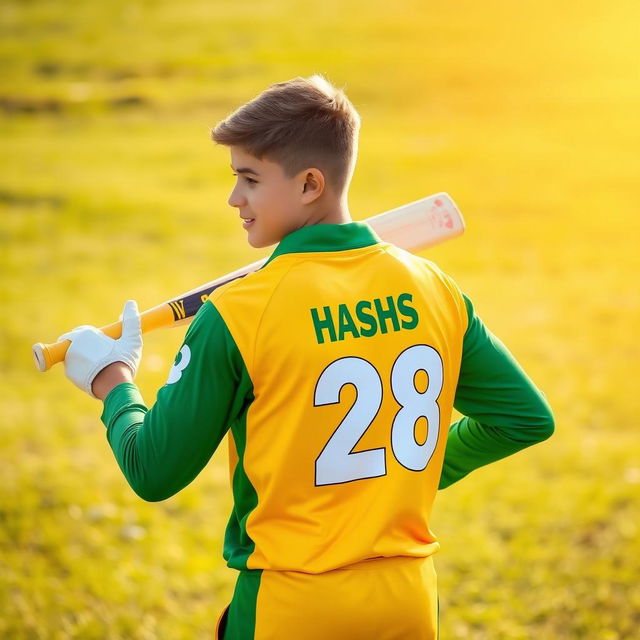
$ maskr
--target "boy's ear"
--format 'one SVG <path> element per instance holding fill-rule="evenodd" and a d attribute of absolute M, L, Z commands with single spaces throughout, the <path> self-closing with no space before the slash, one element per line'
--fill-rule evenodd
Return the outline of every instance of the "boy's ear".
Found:
<path fill-rule="evenodd" d="M 312 202 L 320 196 L 324 190 L 325 184 L 324 176 L 321 171 L 315 168 L 305 170 L 303 186 L 302 200 L 304 204 L 308 204 Z"/>

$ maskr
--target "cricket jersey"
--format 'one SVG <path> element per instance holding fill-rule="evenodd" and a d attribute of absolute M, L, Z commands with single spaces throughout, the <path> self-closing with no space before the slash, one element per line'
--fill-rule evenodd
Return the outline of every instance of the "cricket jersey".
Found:
<path fill-rule="evenodd" d="M 285 236 L 262 268 L 215 290 L 201 307 L 188 329 L 166 384 L 158 391 L 156 403 L 148 409 L 134 383 L 119 384 L 106 396 L 102 418 L 117 462 L 133 490 L 148 501 L 164 500 L 184 488 L 199 474 L 226 435 L 228 439 L 230 481 L 234 503 L 225 532 L 223 555 L 229 567 L 241 570 L 299 571 L 315 575 L 369 559 L 404 556 L 425 559 L 440 548 L 429 522 L 436 493 L 476 469 L 549 437 L 553 431 L 553 416 L 547 400 L 504 345 L 482 322 L 468 296 L 434 262 L 382 241 L 366 222 L 305 226 Z M 465 416 L 451 425 L 453 407 Z"/>

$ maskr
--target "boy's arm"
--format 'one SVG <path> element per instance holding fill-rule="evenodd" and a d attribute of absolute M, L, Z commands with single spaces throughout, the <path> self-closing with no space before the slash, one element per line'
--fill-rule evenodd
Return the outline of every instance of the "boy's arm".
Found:
<path fill-rule="evenodd" d="M 136 384 L 123 382 L 111 390 L 106 397 L 101 418 L 107 429 L 107 438 L 119 465 L 129 484 L 138 495 L 148 501 L 160 501 L 172 496 L 191 482 L 208 462 L 233 421 L 240 413 L 251 392 L 251 386 L 241 356 L 223 319 L 213 304 L 207 301 L 200 309 L 187 331 L 183 345 L 171 370 L 167 384 L 158 391 L 156 403 L 148 410 Z"/>
<path fill-rule="evenodd" d="M 459 480 L 477 468 L 513 454 L 518 451 L 550 437 L 555 429 L 552 411 L 544 395 L 534 384 L 503 343 L 489 331 L 477 315 L 469 298 L 463 294 L 469 321 L 464 337 L 460 374 L 453 406 L 465 416 L 450 426 L 439 489 L 443 489 Z"/>

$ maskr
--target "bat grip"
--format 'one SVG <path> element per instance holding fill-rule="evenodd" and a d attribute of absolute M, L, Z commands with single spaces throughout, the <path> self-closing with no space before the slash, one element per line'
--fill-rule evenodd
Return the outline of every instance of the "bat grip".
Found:
<path fill-rule="evenodd" d="M 44 372 L 48 370 L 55 364 L 64 360 L 68 348 L 71 343 L 68 339 L 52 344 L 37 343 L 33 345 L 32 350 L 36 366 L 39 371 Z"/>
<path fill-rule="evenodd" d="M 54 365 L 64 361 L 68 349 L 71 343 L 71 340 L 63 340 L 58 342 L 49 344 L 37 343 L 33 345 L 32 350 L 37 369 L 42 372 L 48 371 Z M 122 332 L 122 323 L 119 321 L 100 329 L 104 334 L 112 338 L 116 339 L 120 337 Z"/>

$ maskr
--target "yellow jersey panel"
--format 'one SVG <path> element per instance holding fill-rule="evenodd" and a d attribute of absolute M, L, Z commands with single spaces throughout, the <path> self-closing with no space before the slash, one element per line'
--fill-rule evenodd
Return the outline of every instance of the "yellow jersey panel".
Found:
<path fill-rule="evenodd" d="M 458 376 L 467 317 L 463 297 L 453 282 L 435 264 L 383 242 L 355 249 L 281 254 L 258 271 L 216 290 L 210 299 L 221 314 L 243 358 L 253 385 L 254 399 L 247 411 L 244 470 L 257 494 L 257 504 L 246 519 L 246 531 L 255 544 L 246 568 L 286 570 L 320 573 L 375 557 L 407 556 L 427 557 L 440 547 L 428 523 L 438 486 Z M 237 452 L 230 438 L 230 471 L 237 463 Z"/>

